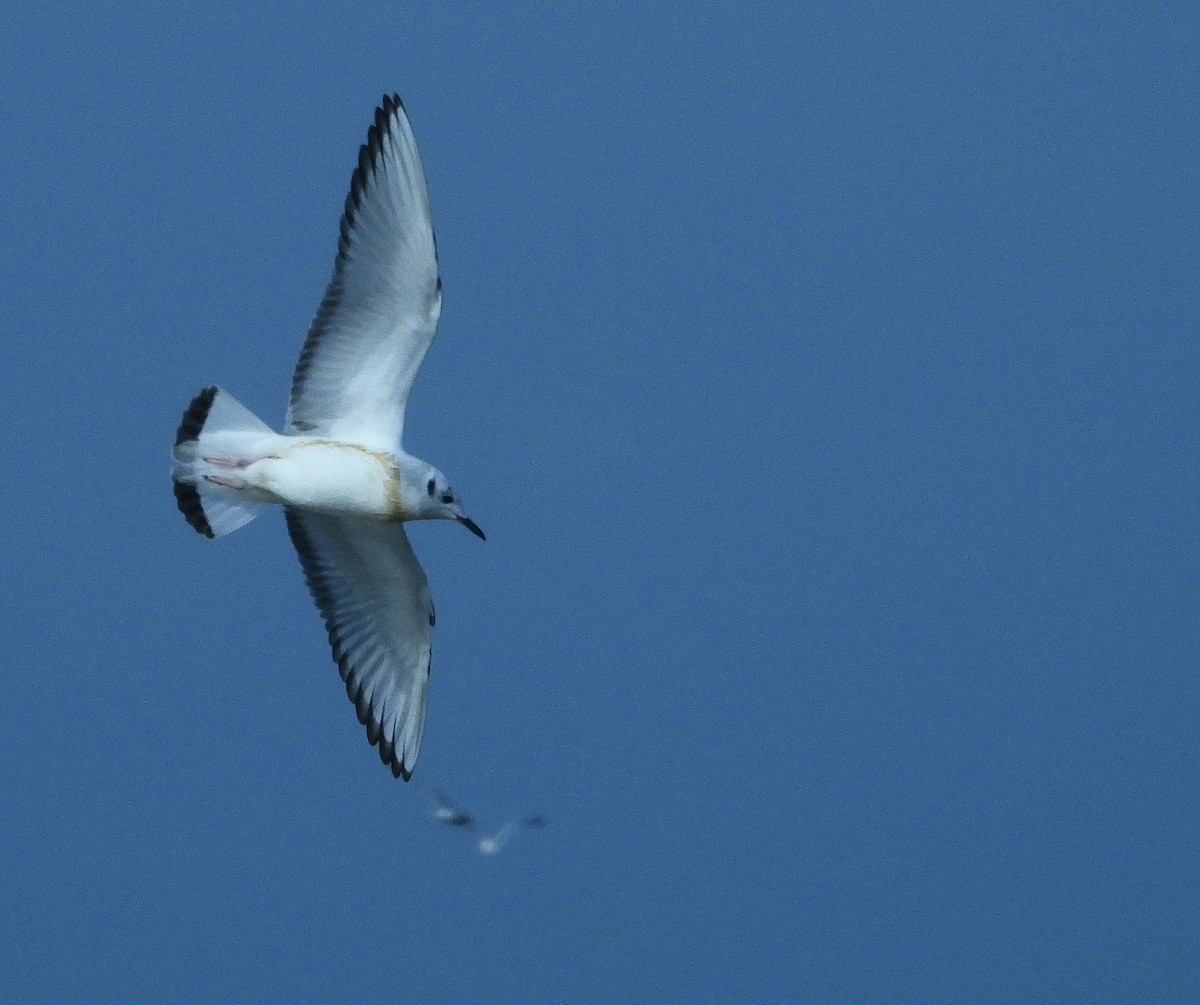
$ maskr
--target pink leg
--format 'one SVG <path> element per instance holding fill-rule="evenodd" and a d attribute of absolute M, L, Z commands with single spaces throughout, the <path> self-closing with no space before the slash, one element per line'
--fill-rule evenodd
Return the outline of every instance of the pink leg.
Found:
<path fill-rule="evenodd" d="M 204 456 L 203 460 L 215 466 L 229 468 L 243 468 L 248 466 L 252 461 L 248 459 L 237 459 L 219 456 Z"/>
<path fill-rule="evenodd" d="M 213 484 L 236 490 L 243 490 L 248 487 L 247 482 L 240 478 L 220 476 L 205 474 L 204 479 Z"/>

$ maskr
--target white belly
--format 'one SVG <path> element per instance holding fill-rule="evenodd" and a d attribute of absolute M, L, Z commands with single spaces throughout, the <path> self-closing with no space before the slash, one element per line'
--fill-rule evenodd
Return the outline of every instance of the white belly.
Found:
<path fill-rule="evenodd" d="M 387 520 L 402 520 L 399 472 L 391 455 L 355 445 L 321 440 L 305 440 L 285 448 L 276 455 L 256 460 L 244 470 L 243 476 L 250 486 L 268 494 L 283 505 L 332 514 L 366 516 Z"/>

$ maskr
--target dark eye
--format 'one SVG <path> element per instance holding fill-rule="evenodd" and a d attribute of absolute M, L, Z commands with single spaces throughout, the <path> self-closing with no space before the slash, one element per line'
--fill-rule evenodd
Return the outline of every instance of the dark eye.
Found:
<path fill-rule="evenodd" d="M 436 488 L 436 480 L 431 478 L 427 484 L 427 492 L 430 497 L 434 496 Z"/>
<path fill-rule="evenodd" d="M 442 495 L 441 500 L 444 504 L 449 504 L 454 502 L 454 497 L 452 493 L 447 492 Z"/>

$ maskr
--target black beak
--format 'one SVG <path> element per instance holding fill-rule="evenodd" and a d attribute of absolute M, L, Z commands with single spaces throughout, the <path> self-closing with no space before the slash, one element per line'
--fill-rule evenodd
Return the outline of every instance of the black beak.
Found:
<path fill-rule="evenodd" d="M 482 540 L 486 540 L 484 532 L 469 517 L 463 516 L 458 516 L 457 520 L 470 531 Z"/>

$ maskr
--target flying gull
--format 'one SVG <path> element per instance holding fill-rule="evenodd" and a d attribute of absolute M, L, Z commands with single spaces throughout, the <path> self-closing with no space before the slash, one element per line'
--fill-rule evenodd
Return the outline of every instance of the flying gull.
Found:
<path fill-rule="evenodd" d="M 183 415 L 174 446 L 172 478 L 178 507 L 195 531 L 217 538 L 247 523 L 269 505 L 280 503 L 309 588 L 327 626 L 334 658 L 369 739 L 396 777 L 411 778 L 425 726 L 434 609 L 426 576 L 407 539 L 404 521 L 452 518 L 483 539 L 483 535 L 440 470 L 406 453 L 401 445 L 406 403 L 415 375 L 436 335 L 442 292 L 425 178 L 411 125 L 398 95 L 383 98 L 360 152 L 343 213 L 333 274 L 296 364 L 283 433 L 275 432 L 221 388 L 210 385 L 194 398 Z"/>
<path fill-rule="evenodd" d="M 545 818 L 540 815 L 512 818 L 493 834 L 480 833 L 478 819 L 454 803 L 439 790 L 421 785 L 421 789 L 433 803 L 432 817 L 443 825 L 469 831 L 475 837 L 478 850 L 483 854 L 491 856 L 497 855 L 519 828 L 539 828 L 545 826 Z"/>

